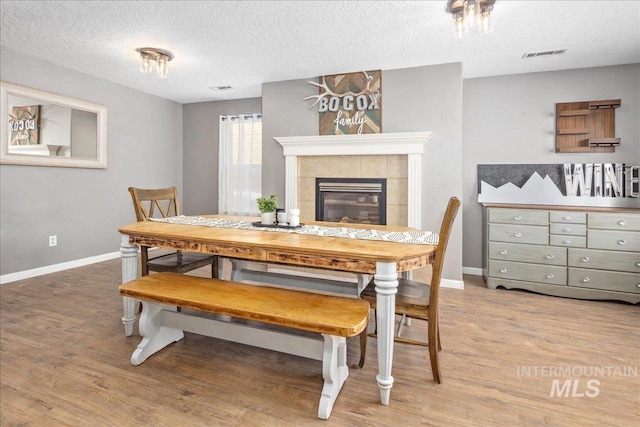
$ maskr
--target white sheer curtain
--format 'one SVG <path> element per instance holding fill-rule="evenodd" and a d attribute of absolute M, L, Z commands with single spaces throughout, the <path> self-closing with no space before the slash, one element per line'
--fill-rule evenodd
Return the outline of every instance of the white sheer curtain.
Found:
<path fill-rule="evenodd" d="M 219 167 L 218 210 L 219 214 L 259 216 L 256 199 L 261 196 L 262 158 L 262 114 L 241 114 L 237 116 L 219 116 Z"/>

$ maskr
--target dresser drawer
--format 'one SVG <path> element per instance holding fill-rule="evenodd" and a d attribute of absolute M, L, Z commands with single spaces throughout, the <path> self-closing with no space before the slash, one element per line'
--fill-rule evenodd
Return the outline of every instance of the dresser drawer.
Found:
<path fill-rule="evenodd" d="M 563 223 L 582 224 L 586 223 L 586 212 L 573 212 L 553 211 L 549 211 L 549 221 L 552 223 Z"/>
<path fill-rule="evenodd" d="M 588 233 L 587 247 L 591 249 L 603 249 L 625 251 L 640 251 L 640 232 L 608 231 L 610 230 L 592 230 L 590 229 Z"/>
<path fill-rule="evenodd" d="M 523 243 L 547 245 L 549 241 L 548 226 L 509 225 L 505 224 L 489 224 L 489 241 L 497 241 L 517 243 Z"/>
<path fill-rule="evenodd" d="M 546 211 L 519 209 L 499 209 L 491 208 L 489 211 L 489 222 L 496 223 L 514 224 L 537 225 L 548 225 L 548 212 Z"/>
<path fill-rule="evenodd" d="M 502 242 L 489 242 L 489 258 L 498 260 L 527 262 L 552 265 L 566 265 L 567 256 L 566 254 L 567 248 L 534 245 L 506 243 Z"/>
<path fill-rule="evenodd" d="M 633 293 L 640 293 L 640 274 L 617 272 L 595 270 L 576 268 L 569 268 L 569 286 L 588 288 L 592 288 L 615 291 Z"/>
<path fill-rule="evenodd" d="M 566 285 L 566 268 L 564 267 L 535 264 L 530 264 L 517 262 L 493 260 L 489 260 L 489 276 L 498 278 L 519 280 L 549 284 L 562 285 Z"/>
<path fill-rule="evenodd" d="M 627 231 L 640 231 L 640 214 L 594 213 L 588 213 L 588 228 L 593 229 L 601 229 Z"/>
<path fill-rule="evenodd" d="M 552 234 L 565 235 L 586 236 L 586 224 L 569 224 L 551 223 L 550 226 L 550 233 Z"/>
<path fill-rule="evenodd" d="M 576 247 L 583 248 L 587 246 L 587 238 L 582 236 L 576 236 L 550 235 L 550 244 L 554 246 L 572 247 Z"/>
<path fill-rule="evenodd" d="M 640 253 L 582 249 L 570 248 L 568 251 L 568 266 L 573 267 L 588 268 L 626 272 L 640 273 Z"/>

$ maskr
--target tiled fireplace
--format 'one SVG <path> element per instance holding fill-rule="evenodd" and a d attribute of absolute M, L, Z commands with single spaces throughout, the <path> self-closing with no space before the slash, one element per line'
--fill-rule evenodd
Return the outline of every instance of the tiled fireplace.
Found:
<path fill-rule="evenodd" d="M 385 178 L 387 191 L 386 204 L 386 221 L 387 225 L 408 226 L 421 228 L 422 186 L 422 170 L 424 146 L 431 136 L 431 132 L 409 132 L 405 133 L 392 133 L 351 135 L 290 137 L 279 137 L 273 138 L 283 146 L 283 152 L 285 156 L 285 205 L 287 209 L 300 207 L 302 220 L 312 220 L 316 218 L 316 178 Z"/>

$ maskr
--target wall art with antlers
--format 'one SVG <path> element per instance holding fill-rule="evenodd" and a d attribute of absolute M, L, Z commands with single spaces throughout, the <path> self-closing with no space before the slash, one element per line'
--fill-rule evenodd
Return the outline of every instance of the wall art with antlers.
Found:
<path fill-rule="evenodd" d="M 320 84 L 309 80 L 309 83 L 319 88 L 319 94 L 304 98 L 304 100 L 315 100 L 311 107 L 318 105 L 319 119 L 319 135 L 361 134 L 382 133 L 381 70 L 354 73 L 324 76 L 320 76 Z"/>

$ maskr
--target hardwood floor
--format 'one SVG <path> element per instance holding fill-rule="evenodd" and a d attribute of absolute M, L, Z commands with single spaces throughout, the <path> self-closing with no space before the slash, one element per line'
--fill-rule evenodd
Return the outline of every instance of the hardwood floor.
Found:
<path fill-rule="evenodd" d="M 376 341 L 370 338 L 366 366 L 361 370 L 353 369 L 327 422 L 316 418 L 322 382 L 320 362 L 190 334 L 137 367 L 128 362 L 141 337 L 125 337 L 121 319 L 123 305 L 116 289 L 121 279 L 119 259 L 0 286 L 0 425 L 5 426 L 103 426 L 151 425 L 156 426 L 419 426 L 640 426 L 640 307 L 624 303 L 584 301 L 545 296 L 522 291 L 488 290 L 479 276 L 465 276 L 465 290 L 441 289 L 442 385 L 433 382 L 426 348 L 396 344 L 393 375 L 395 379 L 389 407 L 381 406 L 376 381 Z M 405 331 L 414 336 L 426 336 L 426 327 L 415 320 Z M 357 340 L 349 341 L 348 364 L 356 364 L 359 356 Z M 193 273 L 206 276 L 211 273 L 205 269 Z"/>

